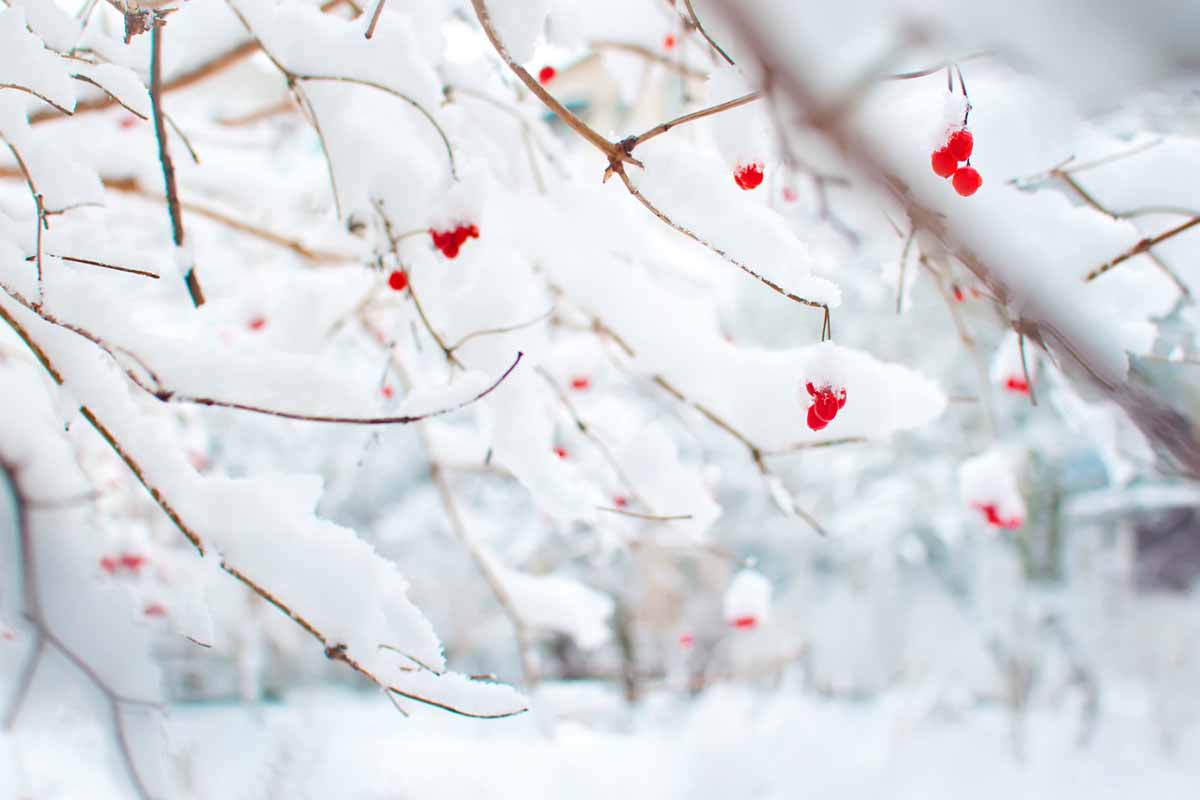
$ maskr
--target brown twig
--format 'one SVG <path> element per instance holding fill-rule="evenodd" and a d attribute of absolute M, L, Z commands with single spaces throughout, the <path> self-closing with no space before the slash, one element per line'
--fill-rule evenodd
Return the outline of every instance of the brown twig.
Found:
<path fill-rule="evenodd" d="M 1079 197 L 1082 201 L 1095 210 L 1113 219 L 1119 219 L 1137 216 L 1143 213 L 1154 213 L 1141 209 L 1136 209 L 1131 212 L 1114 212 L 1099 203 L 1097 199 L 1083 187 L 1070 171 L 1057 167 L 1049 171 L 1049 176 L 1060 180 Z M 1191 292 L 1182 280 L 1159 255 L 1147 247 L 1145 253 L 1174 284 L 1183 297 L 1190 297 Z M 1174 213 L 1180 213 L 1200 219 L 1200 213 L 1175 208 Z"/>
<path fill-rule="evenodd" d="M 173 240 L 177 255 L 184 246 L 185 235 L 176 182 L 174 166 L 169 151 L 162 106 L 162 33 L 166 23 L 165 12 L 154 11 L 151 27 L 150 99 L 153 111 L 155 133 L 158 144 L 158 150 L 164 181 L 167 205 L 172 229 Z M 184 278 L 193 306 L 197 308 L 204 304 L 205 298 L 195 272 L 195 265 L 190 256 L 184 270 Z"/>
<path fill-rule="evenodd" d="M 1084 281 L 1091 281 L 1095 279 L 1119 265 L 1136 256 L 1147 252 L 1153 247 L 1200 224 L 1200 217 L 1195 217 L 1153 237 L 1142 239 L 1125 252 L 1088 273 L 1085 277 Z M 1177 286 L 1183 286 L 1180 281 L 1176 279 Z"/>
<path fill-rule="evenodd" d="M 674 60 L 643 45 L 612 40 L 595 40 L 590 43 L 591 50 L 612 50 L 629 53 L 640 57 L 647 61 L 669 68 L 686 78 L 701 82 L 707 78 L 706 74 L 700 71 Z"/>
<path fill-rule="evenodd" d="M 385 0 L 377 0 L 376 6 L 364 35 L 366 39 L 372 39 L 378 22 L 385 4 Z"/>
<path fill-rule="evenodd" d="M 629 163 L 641 167 L 641 163 L 590 127 L 553 97 L 532 75 L 514 60 L 494 28 L 485 0 L 471 0 L 477 18 L 487 38 L 503 61 L 524 85 L 565 124 L 606 156 L 610 163 Z"/>
<path fill-rule="evenodd" d="M 465 335 L 449 347 L 450 352 L 456 351 L 468 342 L 478 338 L 493 335 L 499 335 L 516 331 L 531 327 L 551 317 L 556 309 L 552 307 L 537 317 L 527 321 L 510 325 L 476 330 Z"/>
<path fill-rule="evenodd" d="M 760 91 L 755 91 L 737 98 L 686 114 L 659 124 L 639 135 L 627 138 L 617 144 L 631 154 L 638 145 L 669 131 L 678 126 L 743 106 L 763 98 L 764 94 Z"/>
<path fill-rule="evenodd" d="M 48 253 L 48 257 L 57 258 L 64 261 L 83 264 L 107 269 L 115 271 L 143 276 L 155 279 L 160 279 L 159 275 L 155 273 L 135 268 L 121 266 L 89 259 L 58 254 Z M 26 257 L 26 261 L 31 261 L 35 260 L 36 256 Z"/>
<path fill-rule="evenodd" d="M 73 111 L 69 110 L 55 102 L 49 98 L 33 89 L 18 84 L 6 83 L 0 83 L 0 90 L 9 89 L 20 91 L 30 95 L 53 107 L 58 112 L 65 115 L 72 115 Z"/>
<path fill-rule="evenodd" d="M 648 210 L 667 226 L 700 244 L 726 261 L 737 267 L 771 290 L 794 302 L 823 311 L 822 330 L 822 340 L 831 338 L 830 310 L 827 304 L 814 301 L 801 297 L 785 289 L 777 283 L 761 274 L 745 263 L 733 257 L 726 251 L 714 245 L 688 228 L 674 221 L 643 195 L 630 179 L 621 165 L 617 163 L 615 171 L 631 194 Z"/>
<path fill-rule="evenodd" d="M 686 10 L 692 24 L 701 35 L 718 54 L 731 66 L 735 64 L 734 60 L 727 53 L 709 34 L 703 26 L 694 9 L 691 0 L 684 0 Z"/>

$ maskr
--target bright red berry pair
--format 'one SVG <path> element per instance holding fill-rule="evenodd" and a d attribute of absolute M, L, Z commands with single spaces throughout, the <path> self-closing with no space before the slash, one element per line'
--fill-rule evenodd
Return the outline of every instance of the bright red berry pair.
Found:
<path fill-rule="evenodd" d="M 982 179 L 978 171 L 969 165 L 969 159 L 973 151 L 973 135 L 965 127 L 954 131 L 950 134 L 945 145 L 931 155 L 931 166 L 935 174 L 943 178 L 951 178 L 955 191 L 962 196 L 971 196 L 982 186 Z M 960 162 L 968 162 L 965 166 L 959 166 Z"/>
<path fill-rule="evenodd" d="M 743 190 L 752 190 L 758 187 L 762 182 L 764 178 L 764 165 L 760 162 L 754 162 L 747 164 L 740 164 L 735 168 L 734 175 L 735 183 Z"/>
<path fill-rule="evenodd" d="M 467 225 L 460 224 L 454 228 L 445 231 L 429 230 L 434 246 L 443 253 L 446 258 L 452 259 L 457 257 L 462 246 L 468 238 L 479 238 L 479 229 L 475 224 Z"/>
<path fill-rule="evenodd" d="M 1024 377 L 1009 377 L 1005 383 L 1005 388 L 1009 391 L 1020 394 L 1030 395 L 1030 388 L 1028 383 Z"/>
<path fill-rule="evenodd" d="M 114 575 L 120 568 L 134 574 L 139 574 L 146 561 L 146 557 L 141 555 L 129 553 L 123 553 L 116 557 L 105 556 L 100 559 L 100 566 L 107 574 Z"/>
<path fill-rule="evenodd" d="M 806 388 L 813 401 L 808 410 L 807 423 L 811 430 L 818 431 L 826 427 L 846 404 L 847 394 L 844 388 L 836 391 L 828 384 L 817 389 L 812 382 L 807 382 Z"/>

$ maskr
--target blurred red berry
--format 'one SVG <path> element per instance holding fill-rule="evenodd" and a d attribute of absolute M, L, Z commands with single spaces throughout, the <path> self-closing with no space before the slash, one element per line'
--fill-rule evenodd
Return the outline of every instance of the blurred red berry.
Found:
<path fill-rule="evenodd" d="M 570 384 L 572 389 L 577 390 L 587 390 L 590 386 L 590 380 L 585 376 L 579 376 L 572 378 Z"/>
<path fill-rule="evenodd" d="M 730 624 L 734 627 L 740 629 L 751 629 L 757 627 L 758 621 L 756 617 L 751 615 L 734 618 Z"/>
<path fill-rule="evenodd" d="M 267 326 L 267 321 L 265 317 L 261 315 L 256 315 L 248 321 L 247 326 L 249 330 L 257 332 L 262 330 Z"/>
<path fill-rule="evenodd" d="M 677 43 L 676 36 L 669 34 L 664 37 L 663 41 L 663 45 L 664 49 L 668 50 L 673 50 Z"/>

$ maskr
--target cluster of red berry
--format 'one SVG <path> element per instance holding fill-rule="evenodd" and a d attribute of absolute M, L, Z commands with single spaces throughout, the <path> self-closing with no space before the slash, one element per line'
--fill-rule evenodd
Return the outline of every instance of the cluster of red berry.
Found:
<path fill-rule="evenodd" d="M 806 388 L 813 401 L 808 410 L 807 423 L 811 430 L 818 431 L 826 427 L 836 416 L 839 411 L 845 406 L 847 394 L 844 388 L 835 392 L 831 385 L 826 385 L 818 389 L 812 382 L 807 382 Z"/>
<path fill-rule="evenodd" d="M 139 574 L 147 559 L 141 555 L 129 553 L 123 553 L 118 556 L 104 556 L 100 560 L 101 569 L 109 575 L 114 575 L 120 570 L 127 571 L 135 575 Z"/>
<path fill-rule="evenodd" d="M 753 162 L 749 164 L 738 165 L 734 172 L 734 179 L 736 184 L 743 190 L 752 190 L 759 186 L 762 182 L 764 177 L 764 167 L 762 163 L 758 162 Z"/>
<path fill-rule="evenodd" d="M 973 150 L 973 135 L 964 127 L 951 132 L 945 145 L 932 153 L 931 164 L 934 173 L 943 178 L 951 178 L 955 191 L 963 197 L 972 195 L 982 186 L 982 179 L 979 173 L 968 163 Z M 965 166 L 959 166 L 960 162 L 967 162 Z"/>
<path fill-rule="evenodd" d="M 454 228 L 444 231 L 439 231 L 431 228 L 429 231 L 435 248 L 441 251 L 446 258 L 453 259 L 458 255 L 462 246 L 468 238 L 479 238 L 479 229 L 475 224 L 468 225 L 460 224 Z"/>

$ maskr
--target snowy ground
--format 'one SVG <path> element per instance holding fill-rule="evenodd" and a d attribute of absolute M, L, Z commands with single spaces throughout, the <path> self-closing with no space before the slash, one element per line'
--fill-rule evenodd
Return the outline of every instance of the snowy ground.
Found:
<path fill-rule="evenodd" d="M 957 721 L 929 716 L 918 698 L 894 696 L 866 704 L 821 701 L 795 693 L 716 689 L 693 702 L 657 696 L 623 719 L 613 716 L 619 700 L 594 687 L 551 686 L 538 697 L 540 711 L 509 720 L 478 722 L 417 708 L 406 721 L 381 698 L 329 691 L 290 696 L 287 704 L 251 708 L 200 706 L 175 711 L 171 727 L 181 766 L 190 774 L 195 798 L 346 798 L 350 800 L 448 800 L 488 798 L 722 798 L 850 798 L 1012 800 L 1124 799 L 1191 800 L 1200 796 L 1200 736 L 1194 730 L 1171 756 L 1163 755 L 1148 717 L 1110 712 L 1101 719 L 1092 748 L 1081 751 L 1074 746 L 1077 715 L 1034 711 L 1027 721 L 1028 758 L 1022 763 L 1013 757 L 1010 719 L 1004 712 L 973 711 Z M 560 718 L 551 735 L 545 730 L 551 705 Z"/>

